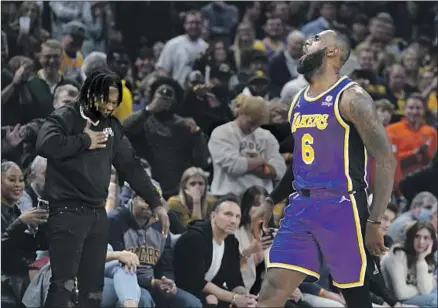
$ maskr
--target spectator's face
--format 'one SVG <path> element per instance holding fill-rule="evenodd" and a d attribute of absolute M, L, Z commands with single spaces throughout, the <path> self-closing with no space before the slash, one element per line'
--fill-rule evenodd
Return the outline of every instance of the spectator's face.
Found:
<path fill-rule="evenodd" d="M 239 44 L 248 45 L 248 44 L 252 44 L 253 40 L 253 35 L 251 27 L 247 25 L 244 25 L 239 27 L 238 32 L 239 40 Z"/>
<path fill-rule="evenodd" d="M 141 59 L 143 58 L 137 58 L 135 64 L 137 70 L 138 78 L 142 78 L 154 71 L 155 64 L 156 62 L 154 58 L 147 58 Z"/>
<path fill-rule="evenodd" d="M 365 50 L 365 51 L 360 52 L 360 53 L 357 60 L 358 61 L 358 65 L 361 70 L 373 71 L 375 64 L 375 60 L 372 51 Z"/>
<path fill-rule="evenodd" d="M 215 61 L 219 62 L 223 62 L 226 60 L 227 56 L 225 47 L 223 42 L 217 42 L 214 47 L 214 55 Z"/>
<path fill-rule="evenodd" d="M 258 123 L 255 121 L 254 121 L 252 117 L 243 113 L 242 112 L 239 116 L 239 126 L 243 133 L 245 134 L 249 134 L 253 133 L 256 129 L 260 127 L 260 123 Z"/>
<path fill-rule="evenodd" d="M 355 22 L 357 23 L 353 23 L 352 27 L 353 35 L 356 39 L 356 40 L 360 42 L 364 40 L 366 37 L 368 30 L 366 26 L 366 25 L 359 23 Z"/>
<path fill-rule="evenodd" d="M 391 89 L 395 91 L 402 91 L 406 83 L 406 76 L 404 68 L 397 66 L 392 68 L 390 73 L 389 76 L 389 85 Z"/>
<path fill-rule="evenodd" d="M 109 87 L 109 100 L 107 101 L 102 100 L 99 104 L 99 110 L 102 116 L 107 117 L 112 114 L 117 107 L 118 105 L 119 92 L 117 88 L 113 87 Z"/>
<path fill-rule="evenodd" d="M 432 82 L 434 77 L 433 72 L 429 71 L 425 72 L 420 73 L 419 78 L 418 84 L 418 88 L 420 91 L 420 92 L 426 89 Z"/>
<path fill-rule="evenodd" d="M 418 255 L 419 254 L 424 252 L 428 249 L 429 245 L 432 245 L 432 236 L 429 231 L 429 230 L 424 228 L 419 230 L 418 231 L 414 239 L 414 248 Z"/>
<path fill-rule="evenodd" d="M 375 41 L 371 43 L 370 44 L 370 49 L 372 50 L 374 57 L 375 60 L 379 59 L 379 55 L 384 52 L 384 44 L 381 42 Z"/>
<path fill-rule="evenodd" d="M 253 61 L 249 64 L 249 70 L 252 74 L 256 72 L 257 71 L 261 71 L 266 72 L 268 67 L 268 64 L 260 59 L 257 59 Z"/>
<path fill-rule="evenodd" d="M 382 20 L 374 19 L 371 23 L 369 29 L 369 31 L 373 38 L 374 38 L 383 42 L 389 42 L 392 38 L 394 30 L 394 26 L 390 23 Z"/>
<path fill-rule="evenodd" d="M 279 38 L 282 36 L 283 32 L 283 27 L 282 22 L 280 18 L 272 18 L 268 20 L 266 24 L 266 33 L 268 37 L 275 38 Z"/>
<path fill-rule="evenodd" d="M 150 207 L 146 202 L 145 200 L 138 196 L 136 196 L 133 200 L 133 214 L 135 218 L 143 219 L 147 219 L 151 217 L 152 215 L 152 211 Z"/>
<path fill-rule="evenodd" d="M 266 196 L 262 195 L 259 195 L 254 198 L 254 202 L 252 206 L 249 211 L 249 215 L 251 219 L 255 213 L 260 206 L 261 205 L 264 203 L 264 200 Z"/>
<path fill-rule="evenodd" d="M 396 218 L 396 214 L 392 211 L 388 209 L 386 209 L 382 217 L 381 225 L 380 226 L 383 233 L 385 233 L 387 232 L 390 225 L 394 220 Z"/>
<path fill-rule="evenodd" d="M 325 18 L 326 20 L 331 21 L 335 19 L 336 19 L 336 9 L 334 5 L 330 4 L 324 4 L 320 10 L 320 12 L 321 16 Z"/>
<path fill-rule="evenodd" d="M 63 44 L 66 52 L 71 53 L 75 53 L 81 50 L 83 45 L 84 39 L 82 36 L 67 34 L 69 35 L 65 35 L 63 39 Z"/>
<path fill-rule="evenodd" d="M 63 91 L 57 95 L 55 100 L 54 101 L 54 109 L 57 109 L 65 105 L 69 105 L 74 103 L 76 100 L 76 96 L 71 93 L 68 91 Z"/>
<path fill-rule="evenodd" d="M 195 38 L 199 38 L 202 32 L 202 19 L 200 14 L 191 14 L 187 16 L 184 24 L 184 28 L 186 32 L 190 37 Z"/>
<path fill-rule="evenodd" d="M 419 206 L 415 206 L 412 211 L 413 211 L 413 216 L 417 218 L 419 220 L 424 221 L 429 220 L 432 214 L 437 212 L 437 203 L 436 199 L 432 198 L 424 198 Z"/>
<path fill-rule="evenodd" d="M 414 98 L 411 98 L 407 100 L 405 108 L 405 116 L 410 123 L 417 124 L 421 122 L 424 118 L 424 109 L 423 102 L 418 99 Z"/>
<path fill-rule="evenodd" d="M 186 186 L 185 188 L 188 193 L 188 195 L 192 195 L 195 190 L 200 196 L 204 196 L 206 188 L 206 186 L 205 179 L 200 175 L 195 175 L 190 177 L 187 181 Z"/>
<path fill-rule="evenodd" d="M 274 15 L 275 16 L 279 18 L 284 22 L 287 22 L 289 18 L 289 13 L 288 6 L 286 3 L 282 2 L 279 2 L 275 4 Z"/>
<path fill-rule="evenodd" d="M 260 17 L 261 11 L 261 7 L 260 2 L 254 2 L 252 7 L 248 8 L 247 11 L 248 14 L 251 19 L 251 20 L 255 21 L 259 19 Z"/>
<path fill-rule="evenodd" d="M 58 73 L 61 67 L 62 57 L 62 51 L 61 49 L 51 48 L 44 46 L 41 51 L 40 56 L 40 63 L 43 69 L 50 74 Z"/>
<path fill-rule="evenodd" d="M 153 49 L 152 47 L 155 59 L 159 59 L 159 58 L 164 47 L 164 44 L 160 42 L 159 42 L 155 44 L 154 43 Z"/>
<path fill-rule="evenodd" d="M 268 82 L 266 81 L 257 81 L 256 83 L 248 85 L 251 91 L 251 93 L 255 96 L 259 96 L 263 97 L 267 94 L 268 90 Z"/>
<path fill-rule="evenodd" d="M 25 184 L 24 183 L 24 179 L 21 169 L 16 166 L 11 166 L 6 172 L 2 172 L 1 191 L 1 197 L 10 202 L 15 202 L 19 200 L 23 193 Z"/>
<path fill-rule="evenodd" d="M 110 62 L 110 66 L 113 71 L 119 76 L 119 78 L 123 79 L 125 78 L 127 74 L 129 69 L 129 65 L 130 61 L 129 60 L 129 56 L 125 53 L 120 53 L 114 52 L 113 55 L 113 59 L 111 64 Z"/>
<path fill-rule="evenodd" d="M 22 16 L 25 16 L 30 17 L 31 22 L 31 26 L 37 26 L 34 24 L 38 17 L 38 8 L 35 3 L 29 2 L 25 2 L 25 5 L 23 9 L 23 13 Z"/>
<path fill-rule="evenodd" d="M 411 72 L 413 72 L 418 71 L 419 67 L 419 63 L 418 58 L 414 51 L 410 51 L 412 52 L 407 53 L 404 58 L 403 61 L 403 65 L 406 71 Z"/>
<path fill-rule="evenodd" d="M 380 120 L 384 126 L 387 126 L 389 123 L 392 117 L 392 113 L 388 110 L 382 108 L 378 108 L 377 110 L 377 114 Z"/>
<path fill-rule="evenodd" d="M 288 46 L 287 46 L 289 54 L 294 58 L 299 58 L 302 56 L 303 52 L 303 48 L 305 40 L 304 37 L 295 37 L 288 40 Z"/>
<path fill-rule="evenodd" d="M 219 230 L 227 234 L 231 234 L 235 232 L 240 223 L 241 217 L 241 212 L 240 207 L 237 203 L 229 201 L 225 201 L 220 205 L 218 207 L 211 215 L 211 219 L 214 226 Z"/>

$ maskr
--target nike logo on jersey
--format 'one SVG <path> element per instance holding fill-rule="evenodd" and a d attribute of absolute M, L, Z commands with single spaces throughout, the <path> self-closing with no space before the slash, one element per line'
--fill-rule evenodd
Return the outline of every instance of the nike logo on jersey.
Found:
<path fill-rule="evenodd" d="M 352 201 L 344 196 L 342 196 L 340 201 L 338 202 L 341 203 L 345 201 Z"/>

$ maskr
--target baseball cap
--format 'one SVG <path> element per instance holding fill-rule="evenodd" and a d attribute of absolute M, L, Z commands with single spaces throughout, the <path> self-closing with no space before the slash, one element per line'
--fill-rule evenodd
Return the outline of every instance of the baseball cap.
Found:
<path fill-rule="evenodd" d="M 86 32 L 85 27 L 81 22 L 77 21 L 72 21 L 70 22 L 69 22 L 63 26 L 63 34 L 66 35 L 71 35 L 76 37 L 85 38 L 86 36 Z"/>

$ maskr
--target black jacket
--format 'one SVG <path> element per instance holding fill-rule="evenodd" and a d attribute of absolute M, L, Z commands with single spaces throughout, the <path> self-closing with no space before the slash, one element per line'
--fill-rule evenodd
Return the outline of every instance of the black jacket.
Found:
<path fill-rule="evenodd" d="M 204 277 L 206 273 L 209 269 L 212 261 L 213 243 L 213 235 L 210 221 L 194 221 L 189 226 L 186 232 L 177 240 L 174 249 L 174 261 L 175 281 L 177 286 L 198 297 L 202 297 L 202 291 L 207 283 Z M 234 235 L 229 235 L 225 240 L 225 244 L 224 253 L 221 266 L 217 274 L 211 282 L 221 288 L 226 281 L 228 291 L 240 286 L 244 287 L 240 269 L 240 261 L 239 244 Z"/>
<path fill-rule="evenodd" d="M 29 233 L 25 233 L 28 227 L 18 219 L 21 214 L 21 212 L 16 205 L 13 208 L 3 204 L 1 206 L 1 229 L 2 233 L 1 240 L 2 249 L 1 256 L 1 268 L 2 274 L 17 275 L 28 275 L 29 267 L 30 264 L 35 261 L 37 248 L 42 248 L 39 243 L 40 236 L 35 236 Z"/>
<path fill-rule="evenodd" d="M 153 208 L 161 204 L 159 195 L 134 153 L 127 138 L 123 134 L 123 130 L 118 120 L 112 116 L 100 121 L 97 126 L 91 126 L 91 130 L 100 131 L 105 130 L 110 134 L 105 148 L 90 150 L 91 138 L 83 132 L 87 121 L 81 116 L 79 105 L 75 104 L 57 109 L 47 118 L 38 135 L 36 146 L 38 155 L 47 158 L 46 183 L 43 198 L 51 202 L 51 206 L 64 205 L 69 202 L 85 204 L 89 206 L 103 206 L 107 198 L 112 164 L 117 171 L 144 200 Z"/>

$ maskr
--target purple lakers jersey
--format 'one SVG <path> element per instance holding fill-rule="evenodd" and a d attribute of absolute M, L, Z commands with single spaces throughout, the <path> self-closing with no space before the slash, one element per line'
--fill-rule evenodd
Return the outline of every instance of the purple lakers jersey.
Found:
<path fill-rule="evenodd" d="M 353 125 L 341 117 L 339 109 L 340 98 L 343 91 L 355 83 L 345 75 L 337 81 L 330 89 L 316 97 L 307 97 L 308 87 L 304 88 L 295 96 L 289 111 L 289 120 L 295 144 L 293 156 L 293 166 L 294 180 L 293 185 L 296 190 L 307 189 L 319 189 L 324 188 L 344 193 L 367 188 L 367 154 L 361 138 Z"/>

